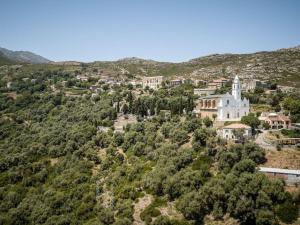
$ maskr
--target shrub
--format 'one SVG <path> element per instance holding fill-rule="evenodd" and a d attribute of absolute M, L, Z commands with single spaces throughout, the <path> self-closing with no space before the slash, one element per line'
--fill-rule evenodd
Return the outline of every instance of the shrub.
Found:
<path fill-rule="evenodd" d="M 298 217 L 299 211 L 299 206 L 293 202 L 291 198 L 288 198 L 285 202 L 279 205 L 276 210 L 276 214 L 281 221 L 287 223 L 292 223 L 296 221 Z"/>

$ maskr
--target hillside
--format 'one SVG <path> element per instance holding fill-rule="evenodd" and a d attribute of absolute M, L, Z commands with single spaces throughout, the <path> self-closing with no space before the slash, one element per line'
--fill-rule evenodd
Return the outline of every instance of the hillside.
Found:
<path fill-rule="evenodd" d="M 178 63 L 158 62 L 151 60 L 146 60 L 135 58 L 128 58 L 116 61 L 108 62 L 95 62 L 90 65 L 109 71 L 108 74 L 115 75 L 127 73 L 136 76 L 154 76 L 158 75 L 171 76 L 177 76 L 192 77 L 200 79 L 215 78 L 222 76 L 232 76 L 233 74 L 237 74 L 242 78 L 247 78 L 251 77 L 266 80 L 271 79 L 277 81 L 279 84 L 300 87 L 300 52 L 299 47 L 283 49 L 277 51 L 250 53 L 252 54 L 217 54 L 193 59 L 186 62 Z"/>
<path fill-rule="evenodd" d="M 300 46 L 274 51 L 264 51 L 255 53 L 243 54 L 216 54 L 197 58 L 184 62 L 178 63 L 164 62 L 160 62 L 152 60 L 147 60 L 134 57 L 121 59 L 116 61 L 97 61 L 90 63 L 84 63 L 86 70 L 91 72 L 97 70 L 102 75 L 113 76 L 128 76 L 132 77 L 153 76 L 161 75 L 169 77 L 181 76 L 186 78 L 191 77 L 197 79 L 203 79 L 208 80 L 222 76 L 229 77 L 238 74 L 242 79 L 250 77 L 265 80 L 272 80 L 281 85 L 300 87 Z M 3 54 L 0 64 L 10 63 L 11 60 L 36 64 L 37 63 L 46 63 L 50 61 L 42 57 L 29 52 L 15 52 L 0 48 L 0 50 Z M 81 62 L 73 61 L 67 61 L 63 62 L 52 62 L 50 63 L 59 66 L 71 65 L 80 67 Z M 10 61 L 4 61 L 5 58 Z"/>
<path fill-rule="evenodd" d="M 0 66 L 5 65 L 9 65 L 15 63 L 15 62 L 11 60 L 6 57 L 5 56 L 1 51 L 0 53 Z"/>
<path fill-rule="evenodd" d="M 279 224 L 279 220 L 294 225 L 298 224 L 300 189 L 289 189 L 283 182 L 271 179 L 254 169 L 266 161 L 268 165 L 274 165 L 274 161 L 280 157 L 280 165 L 297 168 L 296 149 L 287 155 L 284 147 L 276 154 L 270 156 L 262 147 L 250 141 L 242 144 L 228 144 L 218 136 L 212 121 L 191 116 L 196 101 L 194 97 L 192 84 L 156 90 L 144 89 L 127 85 L 110 85 L 100 82 L 96 85 L 101 91 L 90 89 L 110 67 L 120 71 L 121 65 L 134 67 L 133 63 L 122 60 L 122 62 L 106 62 L 98 63 L 100 70 L 96 69 L 94 64 L 66 65 L 40 64 L 28 64 L 20 66 L 2 66 L 0 70 L 0 224 L 49 225 L 59 224 L 110 225 L 156 225 L 161 224 L 192 225 L 199 224 L 208 225 L 217 224 L 221 225 L 258 224 L 272 225 Z M 292 115 L 296 122 L 300 121 L 300 103 L 298 96 L 276 93 L 265 100 L 263 96 L 257 100 L 266 105 L 268 100 L 279 99 L 275 104 L 284 106 L 283 110 Z M 135 62 L 146 67 L 158 65 L 158 69 L 169 64 L 144 61 L 139 59 Z M 76 76 L 80 74 L 94 75 L 100 73 L 87 81 L 76 80 Z"/>
<path fill-rule="evenodd" d="M 21 63 L 31 63 L 35 64 L 48 63 L 51 61 L 43 57 L 28 51 L 12 51 L 4 48 L 0 48 L 0 51 L 4 57 L 5 57 L 9 60 L 15 61 Z"/>

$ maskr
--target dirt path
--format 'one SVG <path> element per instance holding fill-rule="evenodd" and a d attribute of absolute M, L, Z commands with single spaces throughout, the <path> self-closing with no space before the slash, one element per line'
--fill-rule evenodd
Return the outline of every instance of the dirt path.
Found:
<path fill-rule="evenodd" d="M 255 139 L 255 143 L 262 147 L 263 148 L 267 150 L 276 150 L 276 146 L 273 145 L 267 142 L 266 139 L 265 135 L 266 135 L 268 131 L 263 131 L 262 133 L 258 134 L 257 138 Z"/>
<path fill-rule="evenodd" d="M 139 199 L 137 203 L 135 203 L 134 208 L 134 212 L 133 216 L 134 220 L 133 225 L 143 225 L 145 224 L 140 217 L 141 212 L 152 202 L 153 197 L 151 195 L 147 194 L 144 197 L 140 198 Z"/>
<path fill-rule="evenodd" d="M 169 202 L 168 201 L 167 206 L 166 206 L 159 208 L 160 211 L 163 216 L 168 216 L 168 217 L 173 219 L 182 220 L 184 218 L 182 214 L 177 211 L 175 207 L 174 202 Z"/>

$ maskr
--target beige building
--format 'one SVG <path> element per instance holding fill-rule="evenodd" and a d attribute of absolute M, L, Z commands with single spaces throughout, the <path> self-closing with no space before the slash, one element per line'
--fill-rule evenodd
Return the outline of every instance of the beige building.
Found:
<path fill-rule="evenodd" d="M 208 117 L 214 121 L 217 116 L 218 112 L 217 105 L 218 105 L 220 101 L 221 95 L 210 95 L 212 96 L 202 97 L 202 98 L 197 100 L 196 102 L 196 106 L 194 111 L 198 117 L 203 118 Z"/>
<path fill-rule="evenodd" d="M 169 81 L 169 86 L 172 87 L 181 86 L 179 85 L 183 84 L 183 81 L 180 79 L 174 79 Z"/>
<path fill-rule="evenodd" d="M 229 80 L 225 78 L 221 78 L 219 79 L 211 81 L 213 82 L 208 83 L 208 88 L 211 89 L 219 89 L 224 86 L 225 86 L 225 85 L 228 81 Z"/>
<path fill-rule="evenodd" d="M 284 128 L 285 129 L 289 129 L 291 123 L 289 117 L 281 114 L 273 113 L 262 113 L 260 117 L 259 116 L 259 120 L 265 122 L 269 124 L 271 129 L 280 129 Z"/>
<path fill-rule="evenodd" d="M 248 79 L 244 79 L 242 85 L 242 89 L 243 91 L 247 91 L 249 92 L 255 90 L 257 88 L 269 89 L 271 86 L 271 82 L 269 81 L 264 81 L 256 79 L 252 79 L 246 78 Z"/>
<path fill-rule="evenodd" d="M 156 76 L 154 77 L 143 77 L 142 81 L 142 85 L 144 89 L 145 88 L 148 86 L 150 88 L 155 90 L 161 87 L 162 85 L 163 80 L 164 82 L 164 77 L 162 76 Z"/>
<path fill-rule="evenodd" d="M 77 80 L 84 81 L 88 81 L 88 77 L 83 75 L 77 75 L 76 78 Z"/>

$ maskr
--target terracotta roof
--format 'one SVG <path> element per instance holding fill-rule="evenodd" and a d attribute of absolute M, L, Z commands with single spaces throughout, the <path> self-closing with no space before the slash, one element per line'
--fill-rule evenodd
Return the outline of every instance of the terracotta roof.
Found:
<path fill-rule="evenodd" d="M 267 120 L 274 121 L 290 121 L 289 117 L 284 115 L 270 115 L 270 113 L 267 117 Z"/>
<path fill-rule="evenodd" d="M 251 127 L 247 125 L 239 123 L 233 123 L 235 124 L 231 124 L 227 126 L 226 126 L 222 128 L 229 129 L 250 129 Z"/>
<path fill-rule="evenodd" d="M 216 79 L 218 80 L 213 80 L 212 84 L 213 83 L 223 83 L 227 81 L 228 80 L 222 79 Z"/>

